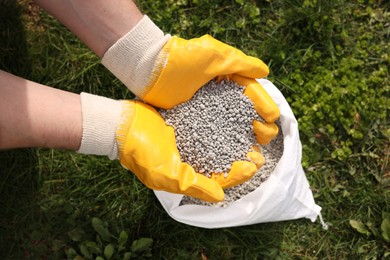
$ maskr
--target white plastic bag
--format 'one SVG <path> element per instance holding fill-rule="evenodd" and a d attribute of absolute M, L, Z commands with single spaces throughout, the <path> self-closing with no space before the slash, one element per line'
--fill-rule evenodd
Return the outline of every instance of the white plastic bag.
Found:
<path fill-rule="evenodd" d="M 155 194 L 166 211 L 172 218 L 178 221 L 189 225 L 206 228 L 218 228 L 248 225 L 252 224 L 296 219 L 303 218 L 309 218 L 313 223 L 320 214 L 321 208 L 315 202 L 307 180 L 301 165 L 301 155 L 302 151 L 300 142 L 297 122 L 289 105 L 279 90 L 269 81 L 265 79 L 259 79 L 258 81 L 271 96 L 279 107 L 281 115 L 280 120 L 283 133 L 284 143 L 284 149 L 283 154 L 270 177 L 252 192 L 224 207 L 218 207 L 199 205 L 180 205 L 183 195 L 169 193 L 162 191 L 155 191 Z"/>

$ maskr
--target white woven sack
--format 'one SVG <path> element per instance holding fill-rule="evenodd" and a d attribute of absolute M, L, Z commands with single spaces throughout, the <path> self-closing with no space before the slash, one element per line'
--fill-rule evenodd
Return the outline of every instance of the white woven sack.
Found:
<path fill-rule="evenodd" d="M 268 179 L 252 192 L 235 201 L 230 203 L 225 207 L 218 207 L 199 205 L 180 205 L 183 195 L 169 193 L 164 191 L 155 191 L 155 194 L 166 211 L 172 218 L 179 222 L 194 226 L 206 228 L 219 228 L 248 225 L 259 223 L 280 221 L 307 218 L 314 222 L 320 214 L 321 208 L 315 202 L 307 180 L 301 165 L 301 143 L 299 138 L 298 125 L 291 109 L 287 102 L 279 90 L 269 81 L 265 79 L 259 79 L 258 81 L 272 97 L 280 109 L 281 116 L 280 118 L 284 141 L 284 149 L 283 154 L 273 172 Z"/>

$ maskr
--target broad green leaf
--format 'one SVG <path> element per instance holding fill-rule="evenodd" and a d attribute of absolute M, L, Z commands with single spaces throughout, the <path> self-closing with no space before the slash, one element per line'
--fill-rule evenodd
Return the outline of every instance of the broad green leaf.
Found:
<path fill-rule="evenodd" d="M 105 260 L 103 257 L 99 256 L 98 256 L 94 259 L 97 260 Z"/>
<path fill-rule="evenodd" d="M 368 229 L 366 227 L 361 221 L 355 220 L 351 220 L 349 221 L 351 226 L 357 231 L 362 234 L 369 235 L 370 235 L 370 233 Z"/>
<path fill-rule="evenodd" d="M 67 259 L 72 259 L 77 256 L 77 254 L 76 250 L 70 247 L 70 248 L 65 249 L 65 253 L 67 257 Z"/>
<path fill-rule="evenodd" d="M 332 188 L 331 191 L 333 192 L 337 192 L 345 188 L 344 187 L 344 186 L 340 184 L 338 184 Z"/>
<path fill-rule="evenodd" d="M 361 254 L 367 253 L 368 248 L 367 250 L 367 244 L 363 244 L 363 245 L 358 246 L 358 253 Z"/>
<path fill-rule="evenodd" d="M 254 6 L 250 6 L 248 12 L 249 10 L 249 16 L 252 20 L 253 19 L 258 16 L 260 15 L 260 9 L 258 7 Z"/>
<path fill-rule="evenodd" d="M 148 249 L 152 246 L 153 242 L 153 240 L 149 238 L 140 238 L 140 239 L 133 241 L 131 248 L 132 252 L 140 252 L 144 251 Z"/>
<path fill-rule="evenodd" d="M 130 252 L 126 252 L 124 255 L 123 260 L 127 260 L 131 259 L 132 253 Z"/>
<path fill-rule="evenodd" d="M 382 234 L 383 238 L 387 241 L 390 242 L 390 219 L 383 219 L 381 226 Z"/>
<path fill-rule="evenodd" d="M 94 217 L 93 219 L 92 217 L 92 225 L 95 231 L 100 235 L 103 240 L 107 242 L 110 241 L 110 234 L 107 228 L 105 227 L 103 222 L 98 218 Z"/>
<path fill-rule="evenodd" d="M 350 192 L 349 192 L 346 190 L 344 190 L 342 194 L 343 197 L 346 198 L 344 197 L 349 197 L 350 196 Z"/>
<path fill-rule="evenodd" d="M 80 247 L 80 251 L 83 256 L 87 259 L 92 259 L 92 255 L 88 249 L 84 244 L 81 244 Z"/>
<path fill-rule="evenodd" d="M 101 254 L 102 250 L 101 249 L 96 243 L 97 242 L 92 241 L 88 241 L 84 243 L 86 244 L 85 245 L 91 253 L 96 255 Z"/>
<path fill-rule="evenodd" d="M 281 58 L 284 59 L 286 58 L 286 53 L 284 51 L 280 51 L 279 53 Z"/>
<path fill-rule="evenodd" d="M 376 224 L 375 226 L 372 222 L 368 221 L 370 222 L 366 222 L 365 224 L 368 229 L 370 233 L 376 237 L 380 236 L 380 235 L 376 226 Z"/>
<path fill-rule="evenodd" d="M 68 232 L 68 235 L 72 241 L 77 242 L 83 241 L 86 235 L 84 231 L 82 229 L 78 228 L 76 228 L 72 229 L 72 230 Z"/>
<path fill-rule="evenodd" d="M 108 244 L 105 248 L 104 251 L 104 255 L 107 259 L 111 259 L 111 258 L 113 255 L 115 250 L 113 245 L 112 244 Z"/>
<path fill-rule="evenodd" d="M 121 231 L 118 239 L 118 252 L 121 252 L 125 247 L 126 242 L 127 244 L 128 237 L 127 233 L 125 231 Z"/>
<path fill-rule="evenodd" d="M 96 235 L 96 239 L 97 245 L 101 248 L 103 248 L 103 242 L 100 236 L 98 235 Z"/>

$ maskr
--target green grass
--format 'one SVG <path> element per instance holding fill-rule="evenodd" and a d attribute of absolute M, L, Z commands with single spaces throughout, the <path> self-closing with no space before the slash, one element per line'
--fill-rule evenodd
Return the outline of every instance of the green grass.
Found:
<path fill-rule="evenodd" d="M 382 229 L 390 218 L 389 123 L 389 4 L 385 1 L 330 1 L 312 0 L 236 1 L 161 1 L 141 0 L 138 5 L 165 31 L 186 38 L 198 37 L 207 33 L 252 55 L 260 57 L 271 67 L 270 78 L 284 94 L 298 119 L 303 147 L 303 164 L 317 203 L 322 206 L 324 219 L 332 224 L 327 232 L 321 229 L 320 223 L 311 223 L 308 219 L 213 230 L 201 229 L 175 222 L 167 214 L 149 189 L 145 188 L 133 175 L 122 169 L 118 162 L 101 157 L 80 155 L 70 152 L 45 149 L 23 149 L 0 152 L 0 258 L 5 259 L 63 259 L 67 248 L 79 249 L 81 242 L 71 240 L 69 232 L 76 229 L 84 231 L 90 237 L 95 234 L 91 225 L 92 218 L 97 217 L 106 222 L 111 233 L 116 236 L 123 230 L 128 234 L 130 243 L 142 237 L 153 238 L 152 254 L 154 259 L 200 259 L 202 255 L 212 259 L 385 259 L 390 257 L 390 246 Z M 98 58 L 56 21 L 45 13 L 14 1 L 0 1 L 0 68 L 31 80 L 77 93 L 84 91 L 113 98 L 132 98 L 131 93 L 100 64 Z"/>

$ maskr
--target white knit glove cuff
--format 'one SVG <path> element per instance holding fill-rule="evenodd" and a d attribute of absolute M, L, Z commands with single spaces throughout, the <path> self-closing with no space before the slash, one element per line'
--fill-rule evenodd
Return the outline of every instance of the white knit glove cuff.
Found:
<path fill-rule="evenodd" d="M 116 137 L 116 129 L 119 123 L 123 106 L 123 102 L 107 98 L 86 93 L 81 93 L 82 118 L 83 120 L 83 129 L 81 145 L 77 153 L 87 154 L 102 155 L 108 156 L 112 160 L 119 158 Z"/>
<path fill-rule="evenodd" d="M 170 34 L 166 35 L 152 22 L 148 16 L 144 15 L 143 17 L 133 29 L 121 38 L 112 46 L 107 50 L 102 59 L 102 64 L 109 70 L 133 92 L 137 96 L 142 98 L 145 94 L 145 88 L 148 84 L 151 78 L 151 74 L 157 58 L 165 43 L 171 38 Z"/>

